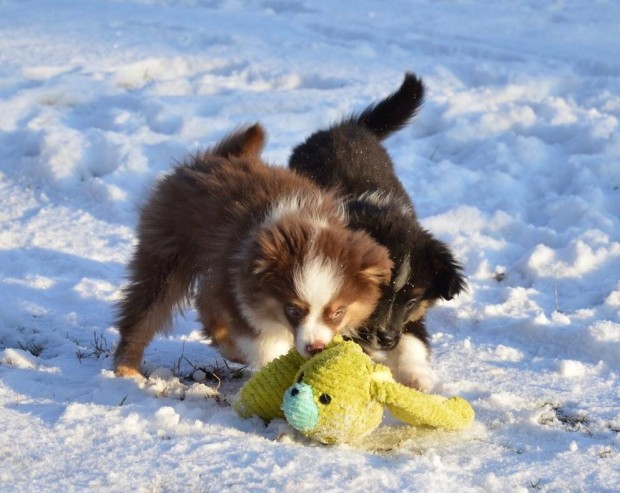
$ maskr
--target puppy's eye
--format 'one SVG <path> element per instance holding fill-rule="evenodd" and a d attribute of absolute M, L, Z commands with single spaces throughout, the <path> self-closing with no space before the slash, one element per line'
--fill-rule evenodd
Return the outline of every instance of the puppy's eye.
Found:
<path fill-rule="evenodd" d="M 304 377 L 304 373 L 301 373 L 301 374 L 298 379 L 297 382 L 298 383 L 302 383 Z"/>
<path fill-rule="evenodd" d="M 330 320 L 334 321 L 338 321 L 339 320 L 343 317 L 346 312 L 346 308 L 345 307 L 341 307 L 339 308 L 329 315 Z"/>
<path fill-rule="evenodd" d="M 331 401 L 332 399 L 330 395 L 328 394 L 323 393 L 319 398 L 319 401 L 324 405 L 328 405 Z"/>
<path fill-rule="evenodd" d="M 419 297 L 415 297 L 417 298 L 413 298 L 407 301 L 405 305 L 406 310 L 410 310 L 418 303 L 419 299 Z"/>
<path fill-rule="evenodd" d="M 292 304 L 288 304 L 284 306 L 284 310 L 285 314 L 291 323 L 295 325 L 300 322 L 305 315 L 307 311 L 296 305 Z"/>

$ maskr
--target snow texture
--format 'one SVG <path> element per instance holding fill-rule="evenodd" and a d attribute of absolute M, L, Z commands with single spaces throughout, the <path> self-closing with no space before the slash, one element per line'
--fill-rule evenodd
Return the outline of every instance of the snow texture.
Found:
<path fill-rule="evenodd" d="M 617 492 L 620 488 L 620 37 L 620 3 L 613 0 L 494 1 L 490 0 L 313 1 L 309 0 L 53 0 L 0 0 L 0 489 L 7 492 L 122 491 L 151 492 L 244 491 Z M 406 430 L 387 418 L 384 428 L 364 448 L 319 446 L 306 442 L 281 421 L 265 427 L 259 421 L 238 419 L 226 402 L 249 375 L 227 362 L 202 338 L 192 310 L 175 320 L 174 331 L 155 340 L 144 356 L 151 376 L 142 383 L 113 377 L 110 357 L 118 338 L 112 318 L 135 237 L 136 211 L 151 183 L 189 152 L 208 146 L 232 128 L 260 120 L 269 132 L 267 160 L 284 165 L 292 147 L 311 133 L 397 89 L 406 70 L 413 70 L 425 79 L 429 96 L 415 123 L 385 142 L 425 226 L 452 247 L 465 266 L 470 291 L 430 311 L 434 368 L 440 379 L 436 392 L 465 396 L 478 412 L 475 427 L 459 434 Z"/>

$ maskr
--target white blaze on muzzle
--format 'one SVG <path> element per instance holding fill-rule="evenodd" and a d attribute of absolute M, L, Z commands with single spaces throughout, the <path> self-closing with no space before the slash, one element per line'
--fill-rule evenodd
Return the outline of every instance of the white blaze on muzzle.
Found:
<path fill-rule="evenodd" d="M 335 333 L 323 322 L 323 315 L 326 305 L 332 301 L 342 286 L 342 274 L 339 268 L 331 261 L 318 255 L 312 258 L 306 258 L 302 266 L 295 272 L 294 283 L 296 294 L 308 306 L 309 312 L 298 326 L 295 338 L 297 350 L 303 355 L 310 356 L 307 347 L 317 344 L 327 345 L 332 339 Z"/>

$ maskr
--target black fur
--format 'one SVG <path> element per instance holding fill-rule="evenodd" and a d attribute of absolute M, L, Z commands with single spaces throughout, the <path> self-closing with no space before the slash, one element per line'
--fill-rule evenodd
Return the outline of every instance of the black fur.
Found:
<path fill-rule="evenodd" d="M 391 159 L 381 141 L 407 124 L 416 114 L 423 102 L 424 86 L 421 80 L 411 73 L 407 73 L 400 88 L 388 97 L 326 130 L 316 132 L 294 149 L 289 161 L 289 167 L 309 177 L 326 188 L 338 188 L 349 198 L 350 227 L 367 231 L 381 244 L 387 247 L 395 265 L 391 285 L 384 288 L 383 296 L 370 320 L 358 330 L 358 341 L 372 349 L 389 350 L 395 347 L 403 332 L 410 333 L 429 345 L 429 337 L 423 318 L 425 311 L 441 299 L 450 300 L 466 287 L 461 267 L 446 244 L 435 238 L 419 224 L 410 198 L 395 173 Z M 397 290 L 398 274 L 409 267 L 411 273 Z"/>

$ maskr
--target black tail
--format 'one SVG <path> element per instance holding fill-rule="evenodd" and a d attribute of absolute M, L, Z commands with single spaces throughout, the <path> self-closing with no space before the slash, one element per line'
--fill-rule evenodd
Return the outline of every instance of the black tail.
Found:
<path fill-rule="evenodd" d="M 380 139 L 384 139 L 394 132 L 404 127 L 415 115 L 423 103 L 425 89 L 422 80 L 412 73 L 408 71 L 400 88 L 395 92 L 379 102 L 369 106 L 358 115 L 354 115 L 345 122 L 361 125 L 373 133 Z"/>

